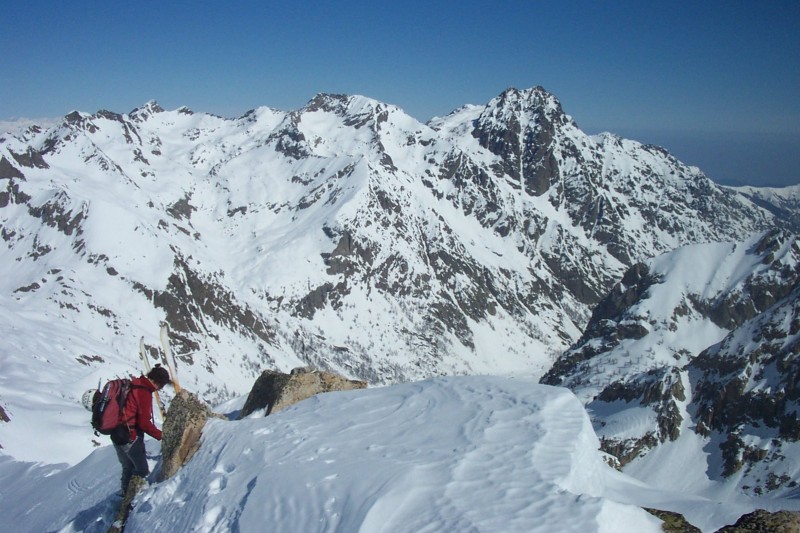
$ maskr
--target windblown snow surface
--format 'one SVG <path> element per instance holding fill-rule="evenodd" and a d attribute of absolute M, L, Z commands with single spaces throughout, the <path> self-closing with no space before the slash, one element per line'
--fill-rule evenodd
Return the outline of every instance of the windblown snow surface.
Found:
<path fill-rule="evenodd" d="M 705 531 L 713 531 L 757 507 L 769 507 L 769 501 L 673 493 L 654 488 L 606 466 L 589 419 L 579 400 L 567 389 L 536 384 L 533 380 L 491 377 L 448 377 L 372 389 L 319 395 L 269 417 L 257 412 L 242 421 L 211 420 L 206 426 L 199 452 L 171 479 L 156 483 L 160 459 L 157 441 L 147 440 L 152 469 L 151 485 L 138 495 L 126 531 L 424 532 L 660 532 L 660 520 L 640 508 L 649 507 L 678 511 Z M 7 531 L 106 531 L 116 509 L 119 468 L 113 447 L 103 445 L 74 467 L 19 463 L 0 456 L 0 529 Z M 243 398 L 216 409 L 235 416 Z"/>

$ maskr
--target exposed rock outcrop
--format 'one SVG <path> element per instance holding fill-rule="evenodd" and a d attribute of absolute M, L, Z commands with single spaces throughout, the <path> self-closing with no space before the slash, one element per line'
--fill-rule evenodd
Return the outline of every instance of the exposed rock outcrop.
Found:
<path fill-rule="evenodd" d="M 184 389 L 179 392 L 171 403 L 164 422 L 161 448 L 162 452 L 162 467 L 159 476 L 160 481 L 170 478 L 188 461 L 199 448 L 200 444 L 200 437 L 204 426 L 209 417 L 224 418 L 223 416 L 212 412 L 210 408 L 202 402 L 193 394 Z"/>
<path fill-rule="evenodd" d="M 646 511 L 662 520 L 663 521 L 662 530 L 666 533 L 701 533 L 701 530 L 688 522 L 681 514 L 673 512 L 649 508 L 645 508 Z"/>
<path fill-rule="evenodd" d="M 264 371 L 254 385 L 242 411 L 240 419 L 260 409 L 266 409 L 266 415 L 277 411 L 322 392 L 339 391 L 366 388 L 366 382 L 351 380 L 330 372 L 319 371 L 308 368 L 296 368 L 289 375 L 271 370 Z M 162 466 L 158 477 L 159 481 L 169 479 L 194 455 L 200 446 L 200 439 L 204 426 L 209 418 L 227 419 L 222 415 L 215 413 L 192 393 L 184 389 L 180 391 L 172 401 L 165 418 L 161 445 L 162 457 Z"/>
<path fill-rule="evenodd" d="M 708 473 L 713 478 L 729 478 L 737 473 L 740 490 L 757 496 L 770 492 L 778 494 L 795 490 L 796 460 L 791 449 L 800 438 L 800 427 L 796 414 L 800 392 L 800 246 L 796 235 L 778 230 L 755 235 L 746 241 L 685 248 L 630 268 L 608 296 L 595 307 L 592 317 L 580 341 L 562 355 L 542 379 L 543 383 L 565 386 L 574 391 L 587 405 L 604 451 L 616 457 L 622 467 L 663 443 L 678 440 L 687 427 L 708 441 L 705 451 L 711 455 Z M 648 420 L 634 431 L 623 420 L 631 416 L 647 416 Z"/>
<path fill-rule="evenodd" d="M 796 533 L 800 532 L 800 513 L 789 511 L 770 512 L 763 509 L 759 509 L 741 516 L 734 525 L 729 525 L 720 529 L 715 533 Z M 662 530 L 668 533 L 698 533 L 702 531 L 688 522 L 683 515 L 674 512 L 645 508 L 645 510 L 663 521 Z"/>
<path fill-rule="evenodd" d="M 653 430 L 634 438 L 608 438 L 601 435 L 601 449 L 617 458 L 623 467 L 644 452 L 664 442 L 677 440 L 680 434 L 680 426 L 683 421 L 680 404 L 686 400 L 686 393 L 679 368 L 665 367 L 651 370 L 627 381 L 617 381 L 606 387 L 589 406 L 590 410 L 606 410 L 609 405 L 622 401 L 633 407 L 637 405 L 649 408 L 652 412 L 656 423 Z M 605 424 L 602 420 L 594 420 L 600 428 Z"/>
<path fill-rule="evenodd" d="M 782 511 L 772 513 L 764 510 L 757 510 L 741 517 L 734 525 L 721 528 L 717 533 L 734 533 L 757 532 L 782 533 L 796 533 L 800 532 L 800 512 Z"/>
<path fill-rule="evenodd" d="M 254 385 L 240 414 L 241 419 L 261 409 L 265 409 L 266 415 L 279 411 L 291 405 L 320 393 L 326 392 L 362 389 L 368 387 L 365 381 L 351 380 L 330 372 L 317 370 L 306 367 L 294 369 L 290 374 L 269 370 L 264 371 Z"/>

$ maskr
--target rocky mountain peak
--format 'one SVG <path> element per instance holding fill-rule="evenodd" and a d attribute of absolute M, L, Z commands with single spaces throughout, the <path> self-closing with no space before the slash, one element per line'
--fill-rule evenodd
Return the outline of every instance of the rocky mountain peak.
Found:
<path fill-rule="evenodd" d="M 503 171 L 531 196 L 541 196 L 557 181 L 559 174 L 554 142 L 559 136 L 559 129 L 573 122 L 564 113 L 557 99 L 541 87 L 525 90 L 509 88 L 487 104 L 478 118 L 474 121 L 472 134 L 482 146 L 501 158 Z"/>
<path fill-rule="evenodd" d="M 93 116 L 87 113 L 77 111 L 73 111 L 66 115 L 65 116 L 60 126 L 62 129 L 73 130 L 87 130 L 91 131 L 97 127 L 92 123 Z"/>
<path fill-rule="evenodd" d="M 505 90 L 486 105 L 487 109 L 497 109 L 500 114 L 521 114 L 533 117 L 548 118 L 559 117 L 564 114 L 562 107 L 557 97 L 540 86 L 528 89 L 520 90 L 512 87 Z"/>
<path fill-rule="evenodd" d="M 382 130 L 383 124 L 387 122 L 392 113 L 404 113 L 397 107 L 364 96 L 320 93 L 315 96 L 303 109 L 301 113 L 321 111 L 331 113 L 343 119 L 343 125 L 357 129 L 368 127 L 376 131 Z"/>
<path fill-rule="evenodd" d="M 151 100 L 142 106 L 130 111 L 129 115 L 131 119 L 137 122 L 141 122 L 153 115 L 164 112 L 164 109 L 160 106 L 156 100 Z"/>
<path fill-rule="evenodd" d="M 339 115 L 343 115 L 347 110 L 351 100 L 351 97 L 345 94 L 317 93 L 304 107 L 305 110 L 310 112 L 319 111 L 324 111 L 333 113 Z"/>
<path fill-rule="evenodd" d="M 534 130 L 538 128 L 553 130 L 560 126 L 572 123 L 571 119 L 565 114 L 559 101 L 555 96 L 541 87 L 535 87 L 530 89 L 522 90 L 514 88 L 507 89 L 487 104 L 477 121 L 476 128 L 494 128 L 500 125 L 522 135 L 527 130 Z"/>

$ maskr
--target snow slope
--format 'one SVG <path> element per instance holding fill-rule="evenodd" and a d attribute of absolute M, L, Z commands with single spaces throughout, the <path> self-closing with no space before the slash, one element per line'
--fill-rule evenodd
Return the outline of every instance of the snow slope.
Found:
<path fill-rule="evenodd" d="M 242 421 L 211 421 L 206 427 L 199 452 L 172 479 L 153 484 L 138 496 L 128 531 L 185 531 L 384 532 L 465 531 L 484 532 L 582 532 L 660 531 L 659 520 L 638 507 L 643 506 L 679 511 L 705 531 L 714 531 L 757 506 L 770 506 L 772 502 L 743 499 L 725 502 L 659 490 L 615 471 L 605 464 L 589 419 L 579 400 L 566 389 L 539 385 L 530 380 L 486 377 L 452 377 L 366 390 L 323 394 L 268 417 L 256 414 Z M 105 445 L 74 467 L 35 466 L 0 460 L 0 521 L 16 531 L 104 531 L 110 523 L 119 468 L 112 448 Z M 153 466 L 158 467 L 157 443 L 148 440 Z M 230 404 L 220 410 L 236 410 L 238 405 Z"/>

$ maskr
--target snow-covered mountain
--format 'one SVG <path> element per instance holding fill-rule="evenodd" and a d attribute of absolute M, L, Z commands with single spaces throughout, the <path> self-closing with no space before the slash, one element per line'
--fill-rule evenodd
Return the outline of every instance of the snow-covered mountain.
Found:
<path fill-rule="evenodd" d="M 687 476 L 688 486 L 726 478 L 748 493 L 798 494 L 797 480 L 800 470 L 800 434 L 798 430 L 800 355 L 800 237 L 776 229 L 744 241 L 686 246 L 632 267 L 609 295 L 598 305 L 582 338 L 559 358 L 541 381 L 570 387 L 586 403 L 605 450 L 620 459 L 627 471 L 653 480 L 663 476 L 671 479 L 676 457 L 696 457 L 703 467 Z"/>
<path fill-rule="evenodd" d="M 734 189 L 745 196 L 756 204 L 773 213 L 784 222 L 786 228 L 796 233 L 800 233 L 800 189 L 800 185 L 780 188 L 753 187 L 749 186 L 737 187 Z"/>
<path fill-rule="evenodd" d="M 381 385 L 443 374 L 518 374 L 539 377 L 581 336 L 593 310 L 632 265 L 686 244 L 737 241 L 782 224 L 781 214 L 764 209 L 736 190 L 716 186 L 696 168 L 683 165 L 664 150 L 609 135 L 585 135 L 552 95 L 538 87 L 522 91 L 510 88 L 484 106 L 467 106 L 424 125 L 396 107 L 361 96 L 318 94 L 303 108 L 289 113 L 261 107 L 233 120 L 183 109 L 164 111 L 154 101 L 127 114 L 72 112 L 54 128 L 33 128 L 0 140 L 0 246 L 2 335 L 0 385 L 0 444 L 8 454 L 21 459 L 77 462 L 93 447 L 78 399 L 99 380 L 136 371 L 138 339 L 143 336 L 153 358 L 158 358 L 156 334 L 161 323 L 169 323 L 183 383 L 212 403 L 245 393 L 261 370 L 312 364 Z M 84 447 L 54 450 L 47 442 L 29 443 L 54 425 L 61 432 L 84 435 Z M 23 377 L 52 375 L 56 367 L 59 380 L 40 379 L 35 395 L 15 384 Z"/>

